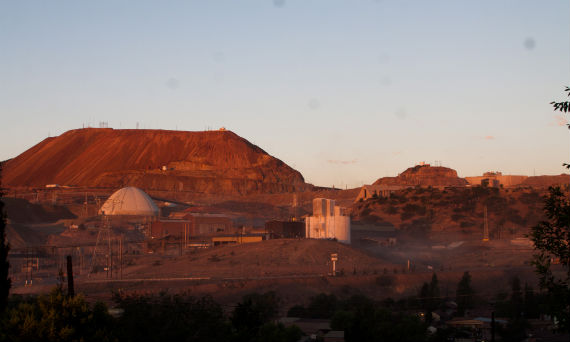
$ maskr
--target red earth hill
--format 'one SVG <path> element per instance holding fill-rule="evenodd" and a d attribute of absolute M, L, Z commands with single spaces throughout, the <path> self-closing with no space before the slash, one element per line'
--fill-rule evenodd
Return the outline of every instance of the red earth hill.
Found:
<path fill-rule="evenodd" d="M 382 177 L 372 184 L 377 185 L 391 185 L 414 186 L 422 186 L 426 187 L 430 186 L 434 187 L 451 186 L 465 186 L 467 183 L 465 179 L 459 178 L 455 170 L 445 167 L 438 166 L 434 167 L 427 165 L 417 165 L 417 166 L 409 168 L 396 177 Z"/>
<path fill-rule="evenodd" d="M 234 133 L 226 130 L 197 132 L 154 130 L 117 130 L 106 128 L 88 128 L 69 131 L 57 137 L 47 138 L 15 158 L 4 162 L 3 186 L 43 187 L 47 184 L 90 187 L 119 188 L 125 186 L 135 186 L 150 190 L 185 191 L 226 194 L 271 193 L 300 191 L 310 188 L 300 173 Z"/>

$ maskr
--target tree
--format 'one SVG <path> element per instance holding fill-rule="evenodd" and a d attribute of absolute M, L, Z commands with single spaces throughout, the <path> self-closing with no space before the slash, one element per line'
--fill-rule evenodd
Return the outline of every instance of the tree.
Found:
<path fill-rule="evenodd" d="M 322 293 L 312 298 L 307 310 L 310 318 L 314 318 L 327 319 L 332 317 L 337 309 L 338 301 L 335 295 L 333 294 L 328 295 L 324 293 Z"/>
<path fill-rule="evenodd" d="M 260 329 L 264 326 L 271 323 L 277 316 L 279 309 L 280 300 L 275 292 L 272 291 L 262 294 L 255 293 L 244 296 L 242 300 L 236 307 L 232 313 L 230 319 L 235 332 L 235 341 L 251 341 L 261 337 L 260 334 L 264 332 Z M 266 327 L 265 334 L 275 329 L 279 330 L 279 327 Z"/>
<path fill-rule="evenodd" d="M 530 237 L 533 242 L 537 252 L 534 256 L 533 262 L 536 272 L 539 276 L 540 287 L 546 291 L 551 298 L 548 302 L 553 304 L 547 307 L 547 311 L 560 321 L 560 327 L 567 331 L 570 329 L 570 286 L 570 205 L 567 192 L 562 191 L 561 187 L 551 187 L 545 202 L 544 210 L 548 220 L 540 222 L 531 229 Z M 561 265 L 553 267 L 553 262 Z"/>
<path fill-rule="evenodd" d="M 523 313 L 523 307 L 524 301 L 521 287 L 520 280 L 518 276 L 514 276 L 511 280 L 511 290 L 512 288 L 511 297 L 511 310 L 510 314 L 511 318 L 520 318 Z"/>
<path fill-rule="evenodd" d="M 536 226 L 532 227 L 529 236 L 533 242 L 537 252 L 533 258 L 536 273 L 539 275 L 540 287 L 547 292 L 547 304 L 546 311 L 557 318 L 561 330 L 570 331 L 570 203 L 568 194 L 569 188 L 551 187 L 545 201 L 544 210 L 547 220 L 539 222 Z M 551 104 L 555 110 L 566 113 L 570 112 L 570 102 L 566 101 L 560 102 L 553 101 Z M 570 95 L 570 87 L 566 87 L 565 91 Z M 563 166 L 570 169 L 570 164 L 563 163 Z M 561 265 L 553 266 L 554 262 Z"/>
<path fill-rule="evenodd" d="M 514 276 L 511 280 L 511 296 L 510 300 L 507 304 L 508 315 L 509 319 L 505 327 L 499 328 L 499 334 L 502 340 L 508 342 L 518 342 L 524 340 L 526 337 L 526 331 L 529 327 L 528 321 L 526 319 L 524 311 L 524 301 L 519 276 Z"/>
<path fill-rule="evenodd" d="M 524 297 L 524 310 L 525 318 L 530 319 L 535 319 L 539 318 L 540 314 L 540 309 L 539 304 L 540 302 L 539 297 L 536 296 L 533 289 L 527 284 L 525 284 Z"/>
<path fill-rule="evenodd" d="M 116 339 L 113 334 L 114 320 L 109 314 L 106 306 L 99 302 L 92 306 L 87 303 L 82 295 L 68 297 L 60 288 L 56 287 L 49 294 L 30 298 L 20 301 L 15 307 L 8 309 L 9 319 L 5 320 L 2 333 L 6 334 L 0 337 L 8 341 L 49 341 L 59 342 L 70 341 L 112 341 Z"/>
<path fill-rule="evenodd" d="M 555 111 L 558 110 L 561 112 L 568 113 L 570 110 L 570 103 L 569 101 L 565 101 L 559 102 L 553 101 L 549 104 L 553 105 L 553 107 Z M 570 96 L 570 87 L 566 86 L 565 90 L 568 94 L 569 98 Z"/>
<path fill-rule="evenodd" d="M 302 330 L 298 327 L 294 325 L 286 327 L 281 323 L 274 323 L 270 322 L 272 323 L 267 323 L 260 327 L 257 337 L 253 337 L 250 341 L 257 342 L 295 342 L 300 340 L 303 334 Z"/>
<path fill-rule="evenodd" d="M 569 101 L 565 101 L 559 102 L 553 101 L 550 103 L 553 107 L 554 111 L 558 111 L 566 113 L 570 112 L 570 103 Z M 566 86 L 565 91 L 565 92 L 569 93 L 566 95 L 570 97 L 570 87 Z M 570 169 L 570 164 L 564 162 L 563 166 L 564 166 L 569 169 Z M 567 124 L 567 126 L 570 130 L 570 124 Z"/>
<path fill-rule="evenodd" d="M 9 277 L 9 269 L 8 254 L 10 247 L 6 240 L 6 219 L 4 211 L 4 204 L 1 199 L 2 195 L 3 195 L 1 186 L 2 172 L 2 167 L 0 163 L 0 316 L 6 308 L 9 292 L 11 285 L 11 280 Z"/>
<path fill-rule="evenodd" d="M 432 320 L 432 312 L 438 308 L 440 301 L 440 295 L 439 284 L 436 273 L 433 273 L 432 278 L 430 283 L 425 282 L 422 287 L 419 294 L 419 298 L 422 308 L 426 313 L 425 319 L 426 323 L 430 324 Z"/>
<path fill-rule="evenodd" d="M 391 341 L 396 342 L 400 341 L 405 342 L 412 341 L 417 342 L 426 340 L 426 326 L 417 316 L 404 313 L 394 312 L 380 307 L 376 307 L 372 302 L 372 305 L 361 303 L 362 305 L 350 306 L 345 310 L 337 311 L 331 321 L 331 328 L 335 330 L 341 330 L 345 331 L 345 339 L 347 342 L 360 341 Z"/>
<path fill-rule="evenodd" d="M 465 310 L 471 308 L 473 305 L 473 299 L 474 291 L 471 285 L 471 276 L 468 271 L 466 271 L 458 284 L 456 294 L 456 299 L 458 306 L 457 311 L 458 315 L 462 316 L 465 314 Z"/>
<path fill-rule="evenodd" d="M 439 300 L 440 292 L 438 279 L 436 274 L 434 271 L 431 281 L 429 285 L 429 290 L 430 296 L 433 299 Z"/>
<path fill-rule="evenodd" d="M 118 340 L 124 341 L 228 341 L 231 335 L 230 327 L 225 318 L 222 307 L 209 296 L 197 298 L 184 294 L 178 294 L 170 295 L 165 292 L 158 295 L 143 295 L 135 294 L 129 295 L 115 294 L 114 299 L 123 313 L 117 322 L 119 329 L 117 330 Z"/>

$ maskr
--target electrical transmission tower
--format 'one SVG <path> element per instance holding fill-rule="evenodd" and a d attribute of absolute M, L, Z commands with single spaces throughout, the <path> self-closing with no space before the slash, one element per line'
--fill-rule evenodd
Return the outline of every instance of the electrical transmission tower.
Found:
<path fill-rule="evenodd" d="M 106 272 L 106 278 L 112 278 L 113 265 L 112 242 L 111 231 L 112 227 L 109 216 L 102 215 L 102 219 L 103 223 L 99 230 L 95 247 L 93 251 L 90 270 L 88 276 L 102 269 Z"/>

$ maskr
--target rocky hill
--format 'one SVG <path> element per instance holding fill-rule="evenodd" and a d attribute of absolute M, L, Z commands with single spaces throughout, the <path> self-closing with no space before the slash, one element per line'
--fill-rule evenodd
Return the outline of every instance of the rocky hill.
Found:
<path fill-rule="evenodd" d="M 482 233 L 486 206 L 489 226 L 489 233 L 492 238 L 510 238 L 523 236 L 528 232 L 528 228 L 535 225 L 545 217 L 543 212 L 545 189 L 540 190 L 527 188 L 507 189 L 484 187 L 458 187 L 442 190 L 437 189 L 415 188 L 404 189 L 393 194 L 388 198 L 380 197 L 354 203 L 351 209 L 351 215 L 353 223 L 358 222 L 386 226 L 390 225 L 402 230 L 421 236 L 432 235 L 439 232 L 447 234 L 456 233 L 464 234 L 465 238 L 473 234 L 480 237 Z"/>
<path fill-rule="evenodd" d="M 427 165 L 417 165 L 406 170 L 396 177 L 382 177 L 372 184 L 377 185 L 390 185 L 413 186 L 422 186 L 426 187 L 430 186 L 434 187 L 451 186 L 465 186 L 467 183 L 465 179 L 459 178 L 455 170 L 445 167 L 438 166 L 434 167 Z"/>
<path fill-rule="evenodd" d="M 116 188 L 127 186 L 134 186 L 149 190 L 188 191 L 204 193 L 237 194 L 293 192 L 310 188 L 300 173 L 234 133 L 226 130 L 197 132 L 154 130 L 122 130 L 89 128 L 69 131 L 59 136 L 48 138 L 16 157 L 4 163 L 3 185 L 9 187 L 23 186 L 28 187 L 43 187 L 48 184 L 75 186 Z"/>

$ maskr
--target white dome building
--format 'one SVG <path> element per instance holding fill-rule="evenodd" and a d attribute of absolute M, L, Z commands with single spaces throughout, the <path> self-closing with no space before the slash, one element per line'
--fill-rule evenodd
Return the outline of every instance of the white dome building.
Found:
<path fill-rule="evenodd" d="M 157 216 L 159 213 L 159 209 L 150 197 L 145 192 L 138 188 L 134 187 L 125 187 L 112 194 L 102 206 L 99 211 L 99 214 L 108 215 L 119 215 L 142 216 Z"/>

